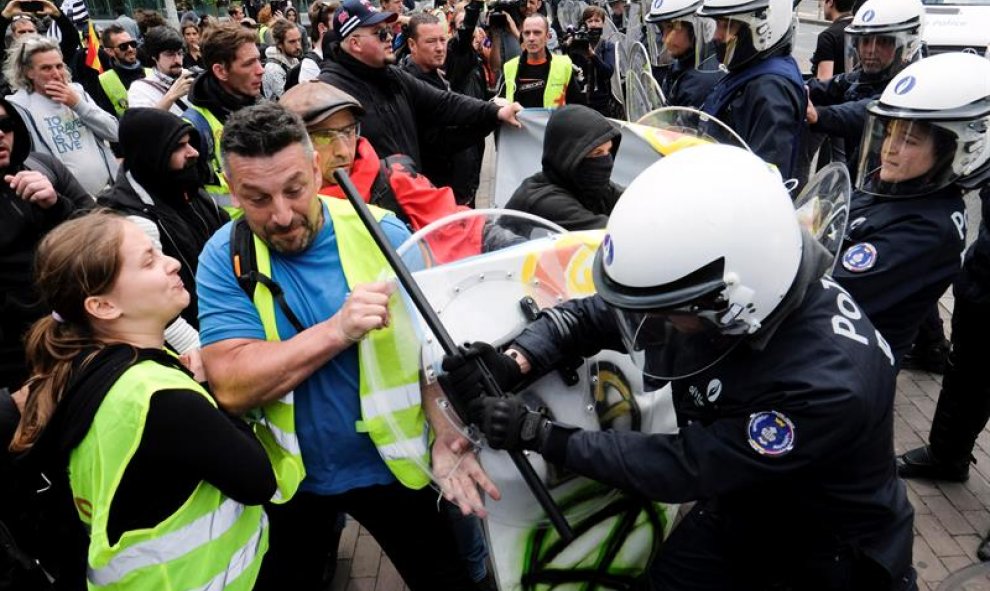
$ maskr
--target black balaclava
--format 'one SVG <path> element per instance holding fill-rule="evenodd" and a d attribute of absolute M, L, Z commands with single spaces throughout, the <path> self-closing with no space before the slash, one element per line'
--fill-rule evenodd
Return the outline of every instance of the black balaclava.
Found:
<path fill-rule="evenodd" d="M 124 166 L 139 184 L 156 197 L 173 197 L 200 185 L 196 166 L 188 167 L 180 171 L 171 171 L 169 165 L 172 153 L 177 149 L 180 141 L 187 133 L 190 137 L 190 142 L 203 156 L 199 135 L 189 123 L 167 111 L 151 108 L 133 108 L 126 110 L 119 125 L 119 145 L 125 157 Z"/>

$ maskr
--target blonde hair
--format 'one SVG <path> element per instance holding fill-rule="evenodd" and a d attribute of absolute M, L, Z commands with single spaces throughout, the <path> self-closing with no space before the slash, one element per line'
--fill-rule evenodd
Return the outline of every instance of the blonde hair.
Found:
<path fill-rule="evenodd" d="M 19 37 L 8 50 L 2 71 L 13 89 L 33 91 L 33 84 L 27 76 L 27 70 L 31 67 L 33 57 L 38 54 L 55 50 L 63 58 L 61 50 L 56 41 L 48 37 L 35 34 L 30 34 Z M 72 81 L 67 66 L 64 70 L 67 83 Z"/>

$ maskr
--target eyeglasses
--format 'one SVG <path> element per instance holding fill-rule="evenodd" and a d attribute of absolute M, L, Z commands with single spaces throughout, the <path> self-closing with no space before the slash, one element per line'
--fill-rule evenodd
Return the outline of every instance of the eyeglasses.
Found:
<path fill-rule="evenodd" d="M 325 129 L 310 131 L 309 134 L 312 141 L 318 145 L 329 145 L 337 141 L 347 142 L 352 141 L 360 134 L 360 122 L 356 122 L 352 124 L 338 129 Z"/>
<path fill-rule="evenodd" d="M 14 120 L 9 116 L 0 116 L 0 132 L 7 133 L 11 133 L 14 129 Z"/>
<path fill-rule="evenodd" d="M 369 35 L 364 35 L 355 33 L 350 36 L 354 37 L 377 37 L 380 42 L 384 42 L 388 40 L 392 35 L 391 31 L 388 27 L 384 27 L 378 29 L 373 33 Z"/>
<path fill-rule="evenodd" d="M 138 42 L 135 40 L 131 40 L 133 41 L 124 42 L 117 45 L 114 49 L 122 51 L 127 51 L 131 49 L 136 49 L 138 46 Z"/>

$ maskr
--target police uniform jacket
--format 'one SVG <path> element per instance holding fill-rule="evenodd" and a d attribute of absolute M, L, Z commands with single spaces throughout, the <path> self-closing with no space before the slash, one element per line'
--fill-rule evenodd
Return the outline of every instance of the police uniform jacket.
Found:
<path fill-rule="evenodd" d="M 749 553 L 757 546 L 803 566 L 811 577 L 816 570 L 809 566 L 840 547 L 853 548 L 897 576 L 910 566 L 913 512 L 895 472 L 892 421 L 895 380 L 894 360 L 877 332 L 849 295 L 827 276 L 809 283 L 807 292 L 760 349 L 745 341 L 718 363 L 697 375 L 671 383 L 680 432 L 674 435 L 608 431 L 578 431 L 561 442 L 552 437 L 542 449 L 546 459 L 603 482 L 659 501 L 672 502 L 706 499 L 716 503 L 729 525 L 727 547 Z M 551 366 L 563 355 L 587 355 L 603 348 L 623 350 L 612 312 L 595 296 L 566 303 L 529 327 L 515 342 L 537 368 Z M 785 543 L 763 544 L 765 534 Z"/>
<path fill-rule="evenodd" d="M 990 184 L 981 189 L 982 214 L 978 237 L 966 252 L 963 264 L 963 269 L 954 285 L 954 295 L 958 298 L 963 298 L 976 303 L 990 303 L 990 230 L 987 225 L 990 221 Z"/>
<path fill-rule="evenodd" d="M 834 278 L 849 291 L 889 343 L 898 362 L 910 348 L 920 323 L 959 272 L 966 231 L 965 206 L 958 188 L 948 187 L 920 197 L 904 198 L 884 198 L 856 192 L 851 203 L 849 229 L 834 271 Z"/>
<path fill-rule="evenodd" d="M 669 66 L 663 67 L 655 67 L 651 70 L 666 98 L 668 105 L 688 107 L 697 109 L 701 107 L 712 88 L 725 74 L 718 67 L 716 57 L 712 56 L 704 63 L 700 69 L 695 67 L 693 53 L 690 58 L 677 60 Z"/>

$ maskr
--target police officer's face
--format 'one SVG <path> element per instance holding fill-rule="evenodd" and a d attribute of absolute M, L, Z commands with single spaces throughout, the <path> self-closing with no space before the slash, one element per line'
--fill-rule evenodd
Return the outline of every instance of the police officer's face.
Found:
<path fill-rule="evenodd" d="M 670 55 L 678 59 L 683 57 L 689 53 L 693 48 L 692 29 L 692 25 L 683 21 L 677 20 L 662 23 L 660 26 L 663 37 L 663 43 Z"/>
<path fill-rule="evenodd" d="M 336 113 L 324 120 L 307 129 L 315 149 L 319 156 L 323 185 L 337 184 L 332 174 L 335 169 L 342 168 L 349 171 L 355 158 L 358 140 L 357 127 L 357 122 L 350 110 L 344 110 Z"/>
<path fill-rule="evenodd" d="M 319 157 L 314 151 L 311 155 L 301 143 L 294 143 L 271 156 L 247 157 L 234 154 L 227 156 L 227 177 L 232 196 L 243 209 L 244 217 L 252 231 L 277 252 L 291 254 L 302 252 L 312 244 L 323 224 L 322 210 L 317 193 L 320 179 Z"/>
<path fill-rule="evenodd" d="M 524 49 L 528 53 L 533 55 L 542 53 L 546 46 L 548 39 L 548 32 L 545 21 L 539 17 L 531 17 L 524 20 L 522 33 Z"/>
<path fill-rule="evenodd" d="M 895 38 L 891 37 L 878 36 L 871 36 L 857 40 L 857 50 L 861 66 L 864 73 L 871 74 L 880 72 L 889 67 L 893 61 L 896 48 Z"/>
<path fill-rule="evenodd" d="M 895 121 L 887 126 L 880 156 L 881 165 L 879 176 L 883 182 L 903 182 L 918 178 L 930 172 L 934 166 L 936 157 L 934 137 L 928 125 L 903 121 Z"/>

